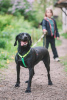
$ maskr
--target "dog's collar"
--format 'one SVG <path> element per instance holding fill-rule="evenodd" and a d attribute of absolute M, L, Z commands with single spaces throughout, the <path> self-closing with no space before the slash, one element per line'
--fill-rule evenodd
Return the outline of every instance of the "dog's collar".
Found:
<path fill-rule="evenodd" d="M 18 53 L 18 55 L 22 58 L 22 62 L 25 68 L 26 67 L 27 67 L 24 61 L 24 58 L 29 54 L 30 50 L 24 55 L 23 56 Z"/>

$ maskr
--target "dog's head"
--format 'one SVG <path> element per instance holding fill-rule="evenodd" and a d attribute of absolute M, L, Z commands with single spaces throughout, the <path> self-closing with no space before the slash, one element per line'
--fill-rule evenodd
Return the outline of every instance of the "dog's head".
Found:
<path fill-rule="evenodd" d="M 24 47 L 31 46 L 32 45 L 31 36 L 27 33 L 21 33 L 17 35 L 15 41 L 14 46 L 18 45 L 17 44 L 17 40 L 18 42 L 20 45 L 20 46 Z"/>

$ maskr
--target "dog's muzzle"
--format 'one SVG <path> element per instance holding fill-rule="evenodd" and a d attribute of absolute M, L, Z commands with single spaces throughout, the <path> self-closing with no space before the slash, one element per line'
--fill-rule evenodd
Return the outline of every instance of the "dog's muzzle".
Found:
<path fill-rule="evenodd" d="M 27 46 L 28 42 L 26 41 L 21 41 L 21 46 Z"/>

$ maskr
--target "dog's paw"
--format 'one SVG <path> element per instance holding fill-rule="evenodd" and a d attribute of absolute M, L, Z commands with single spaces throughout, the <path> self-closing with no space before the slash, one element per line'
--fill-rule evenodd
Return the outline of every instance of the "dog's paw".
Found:
<path fill-rule="evenodd" d="M 25 81 L 25 83 L 28 83 L 28 81 Z"/>
<path fill-rule="evenodd" d="M 31 91 L 30 87 L 29 89 L 26 89 L 25 93 L 30 93 Z"/>
<path fill-rule="evenodd" d="M 15 87 L 20 87 L 20 85 L 21 84 L 17 83 L 16 82 Z"/>
<path fill-rule="evenodd" d="M 52 81 L 50 81 L 49 80 L 48 85 L 53 85 Z"/>

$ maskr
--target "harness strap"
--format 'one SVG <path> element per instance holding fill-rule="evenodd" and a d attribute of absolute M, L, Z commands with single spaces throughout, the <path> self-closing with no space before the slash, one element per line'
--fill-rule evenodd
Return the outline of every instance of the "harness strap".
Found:
<path fill-rule="evenodd" d="M 24 61 L 24 58 L 22 58 L 22 60 L 24 67 L 27 67 Z"/>
<path fill-rule="evenodd" d="M 26 54 L 22 56 L 18 53 L 18 55 L 22 58 L 22 62 L 25 68 L 26 67 L 27 67 L 24 61 L 24 57 L 25 57 L 29 54 L 30 50 L 26 53 Z"/>

